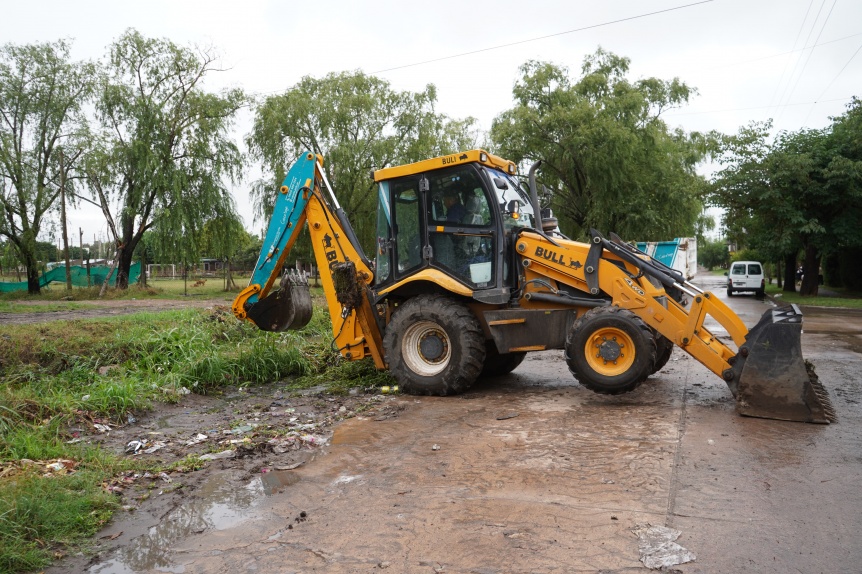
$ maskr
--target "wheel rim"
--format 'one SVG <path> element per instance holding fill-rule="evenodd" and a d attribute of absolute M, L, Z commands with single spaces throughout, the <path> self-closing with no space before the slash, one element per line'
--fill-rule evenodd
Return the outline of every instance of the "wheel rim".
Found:
<path fill-rule="evenodd" d="M 622 329 L 608 327 L 599 329 L 592 333 L 585 345 L 584 354 L 589 365 L 596 373 L 606 376 L 616 376 L 624 373 L 634 364 L 636 353 L 633 339 Z"/>
<path fill-rule="evenodd" d="M 402 356 L 407 366 L 415 373 L 422 376 L 433 376 L 443 371 L 448 365 L 451 358 L 451 346 L 450 339 L 444 330 L 436 323 L 429 321 L 421 321 L 410 326 L 406 331 L 402 340 Z"/>

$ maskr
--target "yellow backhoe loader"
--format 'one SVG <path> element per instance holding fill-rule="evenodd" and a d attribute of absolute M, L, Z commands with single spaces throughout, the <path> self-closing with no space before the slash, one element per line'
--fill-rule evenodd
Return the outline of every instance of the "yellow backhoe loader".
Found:
<path fill-rule="evenodd" d="M 835 415 L 827 393 L 801 354 L 802 313 L 794 306 L 770 309 L 751 330 L 717 297 L 698 288 L 679 273 L 610 234 L 609 239 L 593 230 L 589 243 L 571 241 L 558 232 L 556 222 L 539 204 L 535 178 L 540 161 L 532 166 L 526 186 L 517 177 L 516 164 L 481 150 L 473 150 L 372 172 L 378 195 L 377 237 L 373 262 L 366 257 L 326 178 L 321 157 L 307 152 L 293 164 L 279 191 L 260 257 L 249 284 L 233 302 L 233 314 L 271 332 L 301 328 L 310 320 L 312 307 L 307 282 L 301 274 L 284 270 L 288 254 L 304 226 L 309 230 L 339 353 L 349 361 L 371 357 L 378 369 L 389 369 L 406 393 L 444 395 L 464 392 L 478 377 L 505 374 L 516 368 L 530 351 L 564 348 L 568 368 L 581 385 L 597 393 L 616 394 L 632 391 L 666 364 L 675 344 L 727 382 L 742 415 L 820 423 L 834 422 Z M 703 325 L 708 315 L 726 330 L 733 344 L 725 344 Z"/>

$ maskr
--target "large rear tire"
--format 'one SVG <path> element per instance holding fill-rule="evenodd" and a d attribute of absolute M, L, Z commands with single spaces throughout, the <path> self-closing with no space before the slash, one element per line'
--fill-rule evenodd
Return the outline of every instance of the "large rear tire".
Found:
<path fill-rule="evenodd" d="M 399 383 L 403 391 L 410 394 L 443 396 L 463 392 L 469 388 L 480 374 L 485 360 L 485 338 L 479 323 L 469 308 L 447 297 L 440 295 L 420 295 L 407 301 L 397 309 L 385 332 L 383 344 L 390 371 Z"/>
<path fill-rule="evenodd" d="M 566 344 L 566 360 L 571 372 L 581 385 L 597 393 L 614 395 L 629 392 L 635 389 L 651 374 L 656 363 L 656 340 L 650 328 L 632 312 L 618 307 L 600 307 L 591 310 L 575 321 L 568 334 Z"/>
<path fill-rule="evenodd" d="M 493 341 L 486 341 L 486 356 L 480 377 L 491 377 L 509 374 L 521 364 L 526 356 L 526 352 L 503 353 L 499 353 L 495 344 Z"/>

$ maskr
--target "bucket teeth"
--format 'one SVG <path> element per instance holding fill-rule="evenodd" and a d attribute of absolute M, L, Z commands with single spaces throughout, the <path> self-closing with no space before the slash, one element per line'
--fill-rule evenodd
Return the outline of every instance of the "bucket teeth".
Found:
<path fill-rule="evenodd" d="M 809 361 L 805 361 L 806 369 L 808 373 L 811 389 L 817 400 L 817 401 L 823 412 L 823 417 L 831 423 L 837 422 L 837 415 L 828 393 L 826 389 L 820 381 L 815 371 L 813 366 Z"/>

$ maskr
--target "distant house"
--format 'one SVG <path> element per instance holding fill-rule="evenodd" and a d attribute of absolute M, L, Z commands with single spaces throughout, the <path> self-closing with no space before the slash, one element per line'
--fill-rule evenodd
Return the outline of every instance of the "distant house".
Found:
<path fill-rule="evenodd" d="M 201 258 L 202 273 L 206 274 L 209 273 L 214 273 L 222 271 L 224 267 L 224 261 L 219 259 L 209 258 Z"/>

